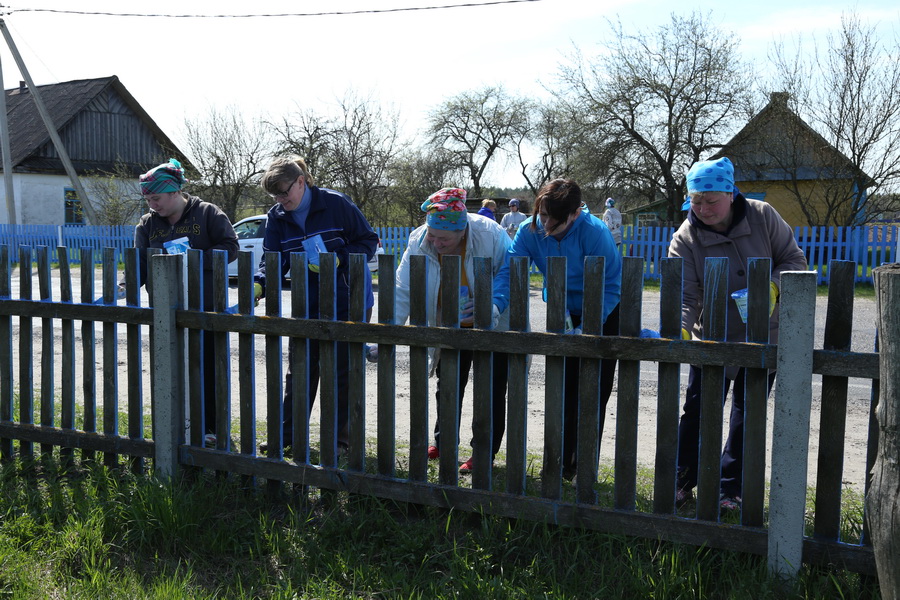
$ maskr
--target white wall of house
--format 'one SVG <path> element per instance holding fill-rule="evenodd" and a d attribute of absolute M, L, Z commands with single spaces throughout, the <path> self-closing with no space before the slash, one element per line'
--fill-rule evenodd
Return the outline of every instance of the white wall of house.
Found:
<path fill-rule="evenodd" d="M 70 179 L 63 175 L 14 173 L 13 178 L 13 185 L 15 201 L 15 223 L 21 225 L 66 225 L 66 206 L 65 193 L 66 189 L 74 189 Z M 11 222 L 6 201 L 6 188 L 0 171 L 0 224 L 7 224 Z M 122 193 L 131 196 L 139 197 L 139 189 L 136 179 L 122 182 L 118 185 Z M 92 205 L 97 210 L 101 209 L 102 200 L 97 200 L 92 193 L 91 179 L 82 176 L 81 182 L 87 194 L 93 199 Z M 135 223 L 140 215 L 138 210 L 135 217 Z"/>
<path fill-rule="evenodd" d="M 25 225 L 48 224 L 65 224 L 65 188 L 72 186 L 68 177 L 59 175 L 37 174 L 27 174 L 15 173 L 13 177 L 13 183 L 16 213 L 16 223 Z M 5 185 L 0 185 L 0 223 L 10 223 L 7 206 Z"/>

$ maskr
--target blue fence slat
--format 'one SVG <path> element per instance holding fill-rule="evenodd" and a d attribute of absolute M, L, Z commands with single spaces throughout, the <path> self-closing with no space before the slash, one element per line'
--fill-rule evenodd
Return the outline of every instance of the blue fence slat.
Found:
<path fill-rule="evenodd" d="M 894 225 L 849 227 L 794 227 L 794 234 L 799 246 L 806 256 L 811 270 L 817 271 L 819 284 L 828 283 L 828 266 L 831 260 L 853 260 L 858 265 L 856 282 L 861 283 L 872 283 L 872 269 L 886 263 L 898 261 L 897 246 L 900 229 Z M 120 261 L 127 248 L 133 247 L 134 227 L 130 225 L 116 227 L 0 224 L 0 246 L 8 246 L 11 263 L 18 262 L 19 246 L 48 246 L 52 251 L 52 260 L 57 261 L 56 249 L 60 244 L 68 249 L 70 263 L 79 263 L 81 248 L 94 248 L 95 261 L 100 262 L 103 248 L 113 247 Z M 661 259 L 667 257 L 668 247 L 675 231 L 675 227 L 643 227 L 625 226 L 623 230 L 622 252 L 627 256 L 639 256 L 645 258 L 644 273 L 646 278 L 659 279 Z M 376 231 L 380 237 L 385 253 L 394 255 L 399 260 L 407 246 L 412 227 L 377 227 Z"/>

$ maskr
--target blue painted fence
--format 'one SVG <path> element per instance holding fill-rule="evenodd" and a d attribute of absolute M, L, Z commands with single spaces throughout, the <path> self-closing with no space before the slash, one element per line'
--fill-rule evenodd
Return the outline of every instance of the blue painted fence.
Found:
<path fill-rule="evenodd" d="M 828 264 L 833 259 L 857 262 L 857 282 L 872 283 L 871 269 L 885 263 L 898 261 L 898 227 L 893 225 L 856 227 L 794 227 L 794 233 L 799 245 L 806 255 L 809 265 L 818 272 L 818 284 L 825 284 L 828 280 Z M 8 245 L 11 262 L 18 262 L 18 246 L 47 246 L 52 248 L 52 261 L 59 261 L 55 248 L 62 246 L 68 250 L 70 264 L 79 262 L 81 248 L 101 249 L 108 247 L 116 248 L 118 254 L 133 245 L 134 226 L 105 227 L 93 226 L 18 225 L 0 224 L 0 245 Z M 660 260 L 666 256 L 669 243 L 675 231 L 673 227 L 640 227 L 626 226 L 624 230 L 622 247 L 624 255 L 644 257 L 645 261 L 645 278 L 658 279 Z M 375 227 L 380 236 L 385 253 L 401 256 L 406 247 L 412 227 Z M 95 262 L 101 262 L 101 252 L 95 252 Z"/>

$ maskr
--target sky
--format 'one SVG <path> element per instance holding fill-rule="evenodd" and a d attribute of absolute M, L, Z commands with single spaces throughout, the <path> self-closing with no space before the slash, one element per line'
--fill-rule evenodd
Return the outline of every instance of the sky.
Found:
<path fill-rule="evenodd" d="M 408 139 L 423 129 L 428 112 L 459 92 L 500 84 L 510 93 L 546 99 L 562 63 L 569 63 L 576 48 L 589 57 L 600 53 L 609 19 L 620 20 L 628 32 L 648 31 L 669 21 L 672 13 L 687 14 L 694 9 L 710 16 L 715 25 L 738 36 L 745 56 L 762 62 L 771 43 L 838 30 L 842 13 L 852 10 L 887 36 L 900 35 L 900 11 L 895 0 L 860 0 L 856 3 L 833 0 L 757 0 L 751 3 L 698 0 L 691 4 L 649 0 L 257 0 L 253 2 L 183 0 L 177 4 L 136 0 L 13 0 L 0 3 L 0 13 L 33 81 L 38 85 L 115 75 L 170 138 L 184 151 L 184 121 L 201 119 L 211 111 L 235 108 L 248 117 L 277 119 L 309 107 L 323 114 L 334 112 L 337 100 L 350 91 L 399 110 Z M 0 40 L 0 65 L 5 89 L 16 87 L 23 78 L 6 44 Z M 496 170 L 492 184 L 522 185 L 514 169 Z M 124 13 L 167 15 L 232 15 L 226 18 L 176 18 L 120 15 Z M 233 15 L 300 14 L 306 16 L 239 17 Z"/>

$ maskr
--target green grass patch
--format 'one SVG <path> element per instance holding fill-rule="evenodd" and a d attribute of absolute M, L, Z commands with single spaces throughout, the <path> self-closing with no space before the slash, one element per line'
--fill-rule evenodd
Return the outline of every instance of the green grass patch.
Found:
<path fill-rule="evenodd" d="M 323 502 L 313 490 L 305 503 L 290 495 L 273 501 L 263 486 L 244 488 L 236 477 L 220 478 L 204 473 L 198 481 L 165 482 L 91 464 L 64 471 L 53 459 L 8 462 L 0 471 L 0 597 L 150 599 L 189 598 L 588 598 L 878 598 L 878 593 L 854 574 L 803 568 L 795 585 L 786 589 L 768 577 L 765 558 L 729 552 L 441 509 L 406 505 L 341 493 Z M 612 476 L 604 470 L 597 487 L 602 492 Z M 641 472 L 640 495 L 646 495 L 647 473 Z"/>

